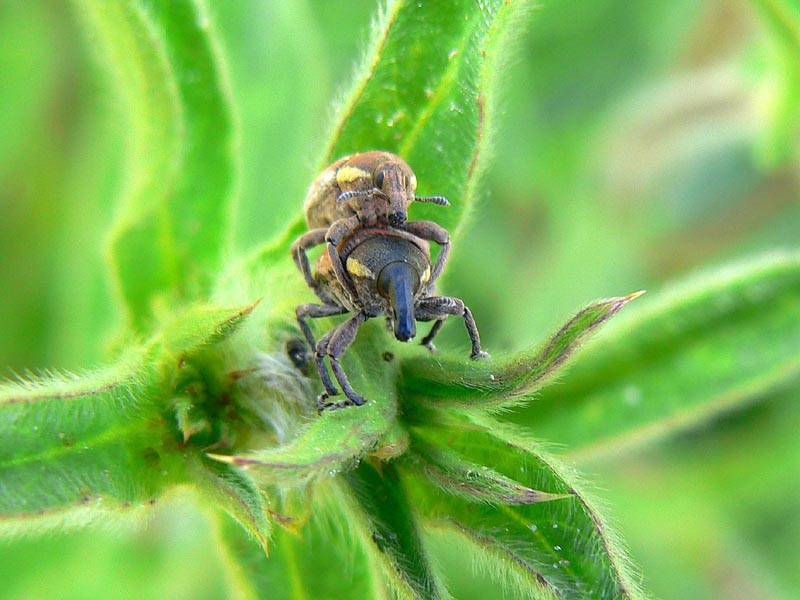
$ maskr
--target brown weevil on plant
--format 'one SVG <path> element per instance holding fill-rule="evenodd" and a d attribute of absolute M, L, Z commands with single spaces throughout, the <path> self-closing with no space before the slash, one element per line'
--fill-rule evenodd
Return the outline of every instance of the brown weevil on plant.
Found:
<path fill-rule="evenodd" d="M 305 217 L 309 230 L 292 243 L 292 254 L 299 270 L 322 304 L 300 304 L 296 310 L 298 323 L 314 354 L 317 369 L 325 390 L 318 400 L 318 410 L 364 404 L 366 400 L 352 389 L 339 361 L 354 339 L 360 326 L 370 318 L 386 315 L 398 340 L 409 341 L 416 336 L 416 321 L 436 321 L 421 344 L 434 351 L 433 340 L 449 315 L 463 316 L 471 342 L 473 359 L 489 357 L 481 349 L 479 333 L 471 312 L 460 298 L 435 295 L 435 282 L 442 273 L 450 251 L 450 234 L 433 221 L 408 221 L 408 206 L 415 201 L 450 206 L 443 196 L 415 197 L 417 181 L 414 173 L 404 160 L 389 152 L 371 151 L 341 158 L 323 171 L 311 185 L 304 204 Z M 306 319 L 332 316 L 353 312 L 352 317 L 334 328 L 316 342 Z M 341 402 L 328 402 L 329 398 L 339 394 L 324 363 L 327 355 L 335 377 L 347 399 Z M 306 250 L 325 242 L 326 248 L 317 261 L 312 273 Z M 435 264 L 431 265 L 430 240 L 441 246 Z"/>

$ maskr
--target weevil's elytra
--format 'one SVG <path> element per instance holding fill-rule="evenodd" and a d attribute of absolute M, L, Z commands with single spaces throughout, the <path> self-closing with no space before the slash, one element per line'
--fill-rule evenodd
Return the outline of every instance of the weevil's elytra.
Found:
<path fill-rule="evenodd" d="M 444 269 L 450 250 L 450 236 L 446 229 L 431 221 L 408 221 L 408 208 L 415 201 L 450 206 L 443 196 L 416 197 L 417 180 L 409 165 L 396 155 L 380 150 L 343 157 L 323 171 L 312 183 L 304 204 L 308 232 L 300 236 L 292 245 L 293 258 L 305 281 L 323 303 L 299 305 L 296 311 L 298 323 L 314 354 L 315 364 L 325 389 L 318 402 L 320 410 L 363 404 L 366 400 L 352 388 L 339 360 L 354 339 L 360 326 L 370 318 L 386 315 L 398 340 L 408 341 L 416 337 L 416 321 L 434 321 L 434 325 L 421 342 L 433 352 L 433 340 L 449 315 L 462 316 L 472 345 L 471 358 L 489 357 L 481 348 L 478 330 L 469 308 L 458 298 L 434 295 L 436 281 Z M 306 319 L 348 314 L 352 316 L 316 341 Z M 321 243 L 326 246 L 312 270 L 306 252 Z M 429 245 L 431 241 L 441 247 L 432 266 Z M 334 377 L 347 398 L 339 402 L 327 401 L 340 393 L 334 382 Z M 333 379 L 325 364 L 326 356 L 333 374 Z"/>

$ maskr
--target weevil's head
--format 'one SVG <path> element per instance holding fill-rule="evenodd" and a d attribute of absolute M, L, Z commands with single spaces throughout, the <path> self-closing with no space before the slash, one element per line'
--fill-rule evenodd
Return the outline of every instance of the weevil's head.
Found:
<path fill-rule="evenodd" d="M 408 217 L 408 207 L 414 201 L 417 184 L 416 176 L 406 162 L 396 156 L 391 159 L 379 164 L 372 175 L 375 187 L 381 191 L 388 201 L 388 220 L 393 227 L 405 223 Z"/>

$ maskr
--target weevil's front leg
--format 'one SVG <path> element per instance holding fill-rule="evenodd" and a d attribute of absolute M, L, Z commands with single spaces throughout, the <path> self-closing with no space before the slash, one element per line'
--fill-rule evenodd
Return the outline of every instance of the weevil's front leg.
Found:
<path fill-rule="evenodd" d="M 296 239 L 291 246 L 291 252 L 297 267 L 303 275 L 307 284 L 312 290 L 316 291 L 318 287 L 318 283 L 313 277 L 306 251 L 311 248 L 325 242 L 325 238 L 328 228 L 318 228 L 309 231 Z"/>
<path fill-rule="evenodd" d="M 431 273 L 429 280 L 428 285 L 434 284 L 441 274 L 448 259 L 451 247 L 450 236 L 449 232 L 438 224 L 431 221 L 411 221 L 403 224 L 399 228 L 420 238 L 437 243 L 441 247 Z"/>
<path fill-rule="evenodd" d="M 355 229 L 359 226 L 360 222 L 356 215 L 346 218 L 340 219 L 331 224 L 326 232 L 325 239 L 328 243 L 327 249 L 331 264 L 337 279 L 342 285 L 349 295 L 355 305 L 358 298 L 358 294 L 352 281 L 343 266 L 338 250 L 339 244 Z"/>
<path fill-rule="evenodd" d="M 337 380 L 348 400 L 340 403 L 321 406 L 320 409 L 334 409 L 352 405 L 361 406 L 367 400 L 355 392 L 339 362 L 341 357 L 354 340 L 360 327 L 368 318 L 365 313 L 360 312 L 347 321 L 338 326 L 329 339 L 325 350 L 330 360 L 332 370 Z"/>
<path fill-rule="evenodd" d="M 318 373 L 325 389 L 325 393 L 329 396 L 338 394 L 339 390 L 333 384 L 330 374 L 324 364 L 323 357 L 325 355 L 320 353 L 319 346 L 332 334 L 335 329 L 325 335 L 318 345 L 315 341 L 313 334 L 305 318 L 318 318 L 332 316 L 342 314 L 349 312 L 345 308 L 333 305 L 305 304 L 301 304 L 296 309 L 296 315 L 298 323 L 310 348 L 314 349 L 315 353 L 315 361 Z"/>
<path fill-rule="evenodd" d="M 473 316 L 470 310 L 460 298 L 441 296 L 420 299 L 415 306 L 415 315 L 417 320 L 424 321 L 437 320 L 430 332 L 421 342 L 430 348 L 432 340 L 439 331 L 444 321 L 449 315 L 462 316 L 472 345 L 471 358 L 476 359 L 489 358 L 489 354 L 483 351 L 482 352 L 479 333 Z"/>
<path fill-rule="evenodd" d="M 446 319 L 446 316 L 442 318 L 437 318 L 427 336 L 422 339 L 421 344 L 427 348 L 431 352 L 436 352 L 436 348 L 432 341 L 434 339 L 441 329 Z M 415 314 L 416 318 L 419 320 L 427 320 L 420 318 L 420 314 Z"/>

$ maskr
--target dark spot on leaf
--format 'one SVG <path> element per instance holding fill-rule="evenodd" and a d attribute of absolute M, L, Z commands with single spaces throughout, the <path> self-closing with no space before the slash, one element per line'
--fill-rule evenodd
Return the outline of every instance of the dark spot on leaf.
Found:
<path fill-rule="evenodd" d="M 388 351 L 387 351 L 382 354 L 382 356 L 383 360 L 387 362 L 391 362 L 393 361 L 395 357 L 393 353 Z"/>
<path fill-rule="evenodd" d="M 385 541 L 381 535 L 377 531 L 373 531 L 372 536 L 373 541 L 381 552 L 384 552 L 385 548 Z"/>
<path fill-rule="evenodd" d="M 156 504 L 156 500 L 157 499 L 153 498 L 151 499 L 150 499 L 149 503 L 151 506 Z"/>
<path fill-rule="evenodd" d="M 311 354 L 305 342 L 299 338 L 290 338 L 286 343 L 285 349 L 288 356 L 293 365 L 299 370 L 305 374 L 309 374 L 311 365 Z"/>
<path fill-rule="evenodd" d="M 147 447 L 142 452 L 142 457 L 146 463 L 147 463 L 151 466 L 157 466 L 160 461 L 160 456 L 156 450 L 151 447 Z"/>

